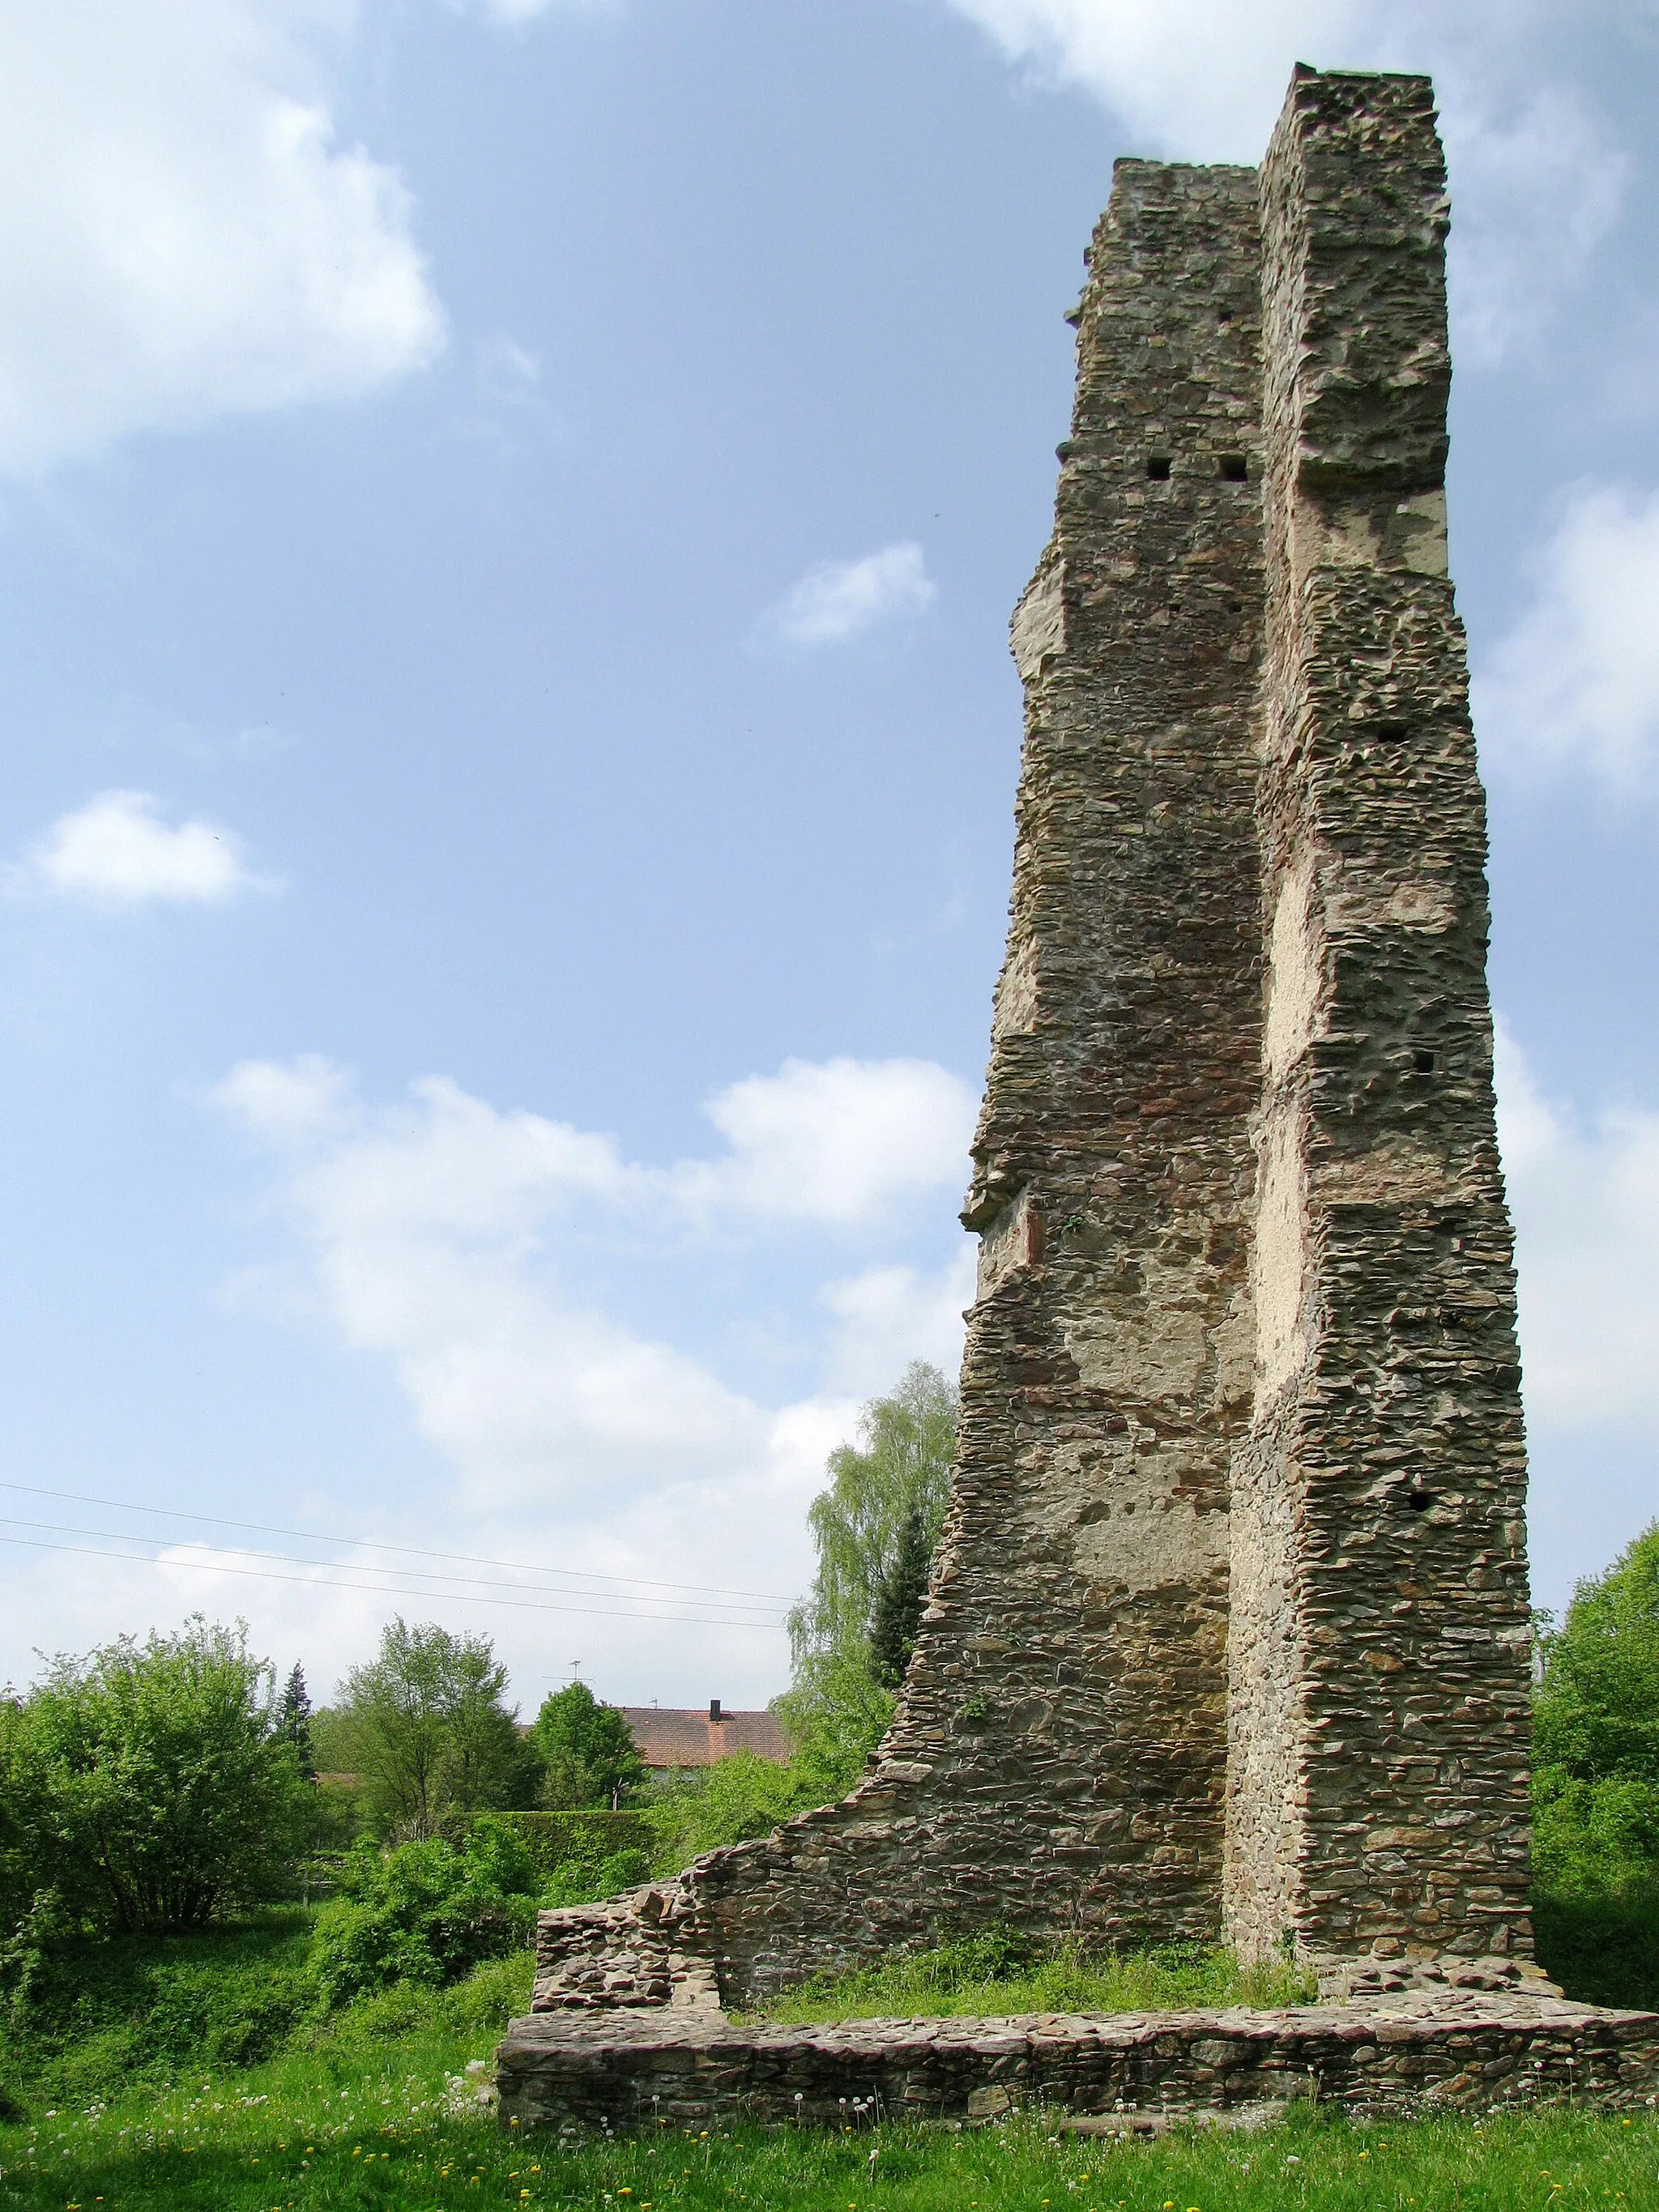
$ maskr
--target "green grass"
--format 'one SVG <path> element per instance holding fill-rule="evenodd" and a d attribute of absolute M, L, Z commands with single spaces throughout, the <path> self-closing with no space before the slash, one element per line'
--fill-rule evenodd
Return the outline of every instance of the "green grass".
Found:
<path fill-rule="evenodd" d="M 1365 2125 L 1305 2106 L 1258 2134 L 1181 2129 L 1153 2144 L 1061 2136 L 1040 2113 L 983 2130 L 911 2124 L 842 2135 L 788 2129 L 580 2139 L 505 2130 L 477 2105 L 466 2064 L 490 2059 L 505 2020 L 527 2005 L 532 1961 L 526 1952 L 488 1963 L 448 1990 L 394 1986 L 322 2021 L 297 2002 L 309 1916 L 280 1911 L 210 1936 L 110 1944 L 58 1959 L 37 1993 L 30 2037 L 0 2039 L 0 2061 L 21 2120 L 0 2125 L 0 2212 L 453 2212 L 451 2208 L 591 2208 L 591 2212 L 1355 2212 L 1659 2211 L 1659 2117 L 1646 2110 L 1628 2118 L 1558 2107 L 1476 2123 L 1452 2117 Z M 982 1936 L 791 1997 L 773 2016 L 813 2020 L 889 2013 L 1139 2008 L 1289 2000 L 1307 1995 L 1288 1968 L 1247 1977 L 1221 1952 L 1165 1953 L 1091 1961 L 1074 1954 L 1023 1963 L 1009 1938 Z M 1613 1974 L 1638 1971 L 1619 1950 L 1641 1931 L 1581 1918 L 1557 1934 Z M 238 2063 L 264 2037 L 271 2046 L 258 2064 Z"/>
<path fill-rule="evenodd" d="M 1091 1955 L 1075 1948 L 1021 1962 L 1006 1938 L 977 1936 L 835 1978 L 815 1978 L 783 1994 L 767 2007 L 763 2016 L 783 2022 L 823 2022 L 860 2018 L 928 2015 L 989 2016 L 1048 2012 L 1115 2012 L 1249 2006 L 1273 2007 L 1315 2002 L 1313 1980 L 1288 1961 L 1246 1968 L 1224 1949 L 1192 1947 L 1121 1954 Z"/>
<path fill-rule="evenodd" d="M 445 2080 L 492 2037 L 423 2033 L 380 2051 L 361 2039 L 152 2097 L 40 2118 L 33 2128 L 0 2128 L 0 2207 L 33 2212 L 452 2212 L 453 2208 L 585 2207 L 600 2212 L 712 2212 L 712 2208 L 811 2208 L 816 2212 L 1571 2212 L 1659 2203 L 1659 2125 L 1650 2113 L 1628 2121 L 1559 2108 L 1515 2118 L 1359 2125 L 1305 2106 L 1257 2135 L 1182 2130 L 1147 2145 L 1058 2136 L 1036 2115 L 976 2132 L 906 2124 L 860 2134 L 743 2130 L 577 2140 L 503 2131 L 488 2115 L 453 2111 Z"/>

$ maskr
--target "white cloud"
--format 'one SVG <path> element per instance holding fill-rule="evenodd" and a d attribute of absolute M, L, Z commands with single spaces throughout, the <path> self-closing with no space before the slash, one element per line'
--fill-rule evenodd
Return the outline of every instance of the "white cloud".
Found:
<path fill-rule="evenodd" d="M 1528 1409 L 1534 1420 L 1568 1429 L 1637 1426 L 1650 1441 L 1659 1443 L 1659 1406 L 1653 1389 L 1654 1345 L 1659 1339 L 1659 1112 L 1632 1104 L 1608 1108 L 1588 1121 L 1540 1095 L 1516 1040 L 1500 1025 L 1497 1037 L 1501 1149 L 1517 1232 L 1522 1341 Z"/>
<path fill-rule="evenodd" d="M 1607 125 L 1558 82 L 1559 66 L 1534 33 L 1533 18 L 1547 28 L 1548 11 L 1441 0 L 945 0 L 1039 81 L 1086 88 L 1123 122 L 1132 152 L 1204 162 L 1259 162 L 1297 60 L 1321 67 L 1425 70 L 1435 75 L 1443 112 L 1455 212 L 1450 265 L 1453 336 L 1465 364 L 1495 362 L 1531 343 L 1582 277 L 1589 252 L 1613 225 L 1630 165 Z"/>
<path fill-rule="evenodd" d="M 1006 54 L 1049 82 L 1078 84 L 1098 95 L 1138 137 L 1137 150 L 1208 162 L 1259 161 L 1283 99 L 1291 65 L 1297 58 L 1316 63 L 1340 49 L 1364 10 L 1348 0 L 1261 0 L 1244 7 L 1231 0 L 948 0 L 948 3 L 986 30 Z"/>
<path fill-rule="evenodd" d="M 105 0 L 0 1 L 0 470 L 27 475 L 98 452 L 131 432 L 183 428 L 221 415 L 362 394 L 431 359 L 443 341 L 443 317 L 410 233 L 408 198 L 395 172 L 360 148 L 337 144 L 329 103 L 330 63 L 356 17 L 352 0 L 128 0 L 112 8 Z"/>
<path fill-rule="evenodd" d="M 955 1365 L 966 1275 L 959 1252 L 942 1268 L 915 1265 L 910 1246 L 955 1253 L 954 1187 L 962 1178 L 974 1102 L 958 1080 L 926 1062 L 797 1062 L 719 1091 L 706 1109 L 726 1146 L 714 1158 L 654 1165 L 627 1161 L 612 1139 L 526 1112 L 501 1112 L 442 1077 L 418 1081 L 398 1103 L 375 1106 L 329 1060 L 242 1064 L 213 1094 L 215 1105 L 278 1162 L 278 1194 L 296 1230 L 306 1292 L 294 1296 L 291 1261 L 239 1284 L 238 1308 L 323 1332 L 393 1376 L 419 1436 L 457 1478 L 451 1497 L 398 1499 L 398 1540 L 633 1577 L 789 1594 L 803 1589 L 811 1565 L 804 1516 L 830 1448 L 854 1433 L 859 1403 L 919 1355 Z M 784 1684 L 788 1661 L 782 1629 L 549 1614 L 331 1594 L 325 1577 L 270 1585 L 204 1571 L 205 1555 L 120 1571 L 138 1601 L 174 1618 L 191 1599 L 214 1612 L 249 1612 L 266 1644 L 338 1669 L 372 1643 L 372 1625 L 400 1606 L 411 1617 L 477 1620 L 514 1666 L 520 1694 L 539 1698 L 575 1651 L 608 1696 L 763 1700 Z M 746 1261 L 766 1270 L 769 1304 L 810 1384 L 780 1405 L 722 1376 L 718 1353 L 688 1349 L 679 1328 L 641 1328 L 629 1313 L 672 1267 L 691 1287 L 683 1334 L 706 1340 L 711 1283 Z M 840 1274 L 819 1289 L 799 1251 L 807 1237 L 827 1240 Z M 786 1252 L 807 1275 L 798 1294 L 780 1290 L 777 1261 Z M 65 1598 L 56 1571 L 41 1578 L 41 1607 Z M 376 1557 L 368 1534 L 348 1558 Z"/>
<path fill-rule="evenodd" d="M 807 1221 L 890 1240 L 907 1201 L 962 1175 L 973 1103 L 959 1081 L 926 1062 L 787 1064 L 779 1075 L 731 1085 L 708 1109 L 731 1148 L 724 1158 L 655 1169 L 625 1163 L 612 1140 L 527 1112 L 501 1113 L 441 1077 L 421 1080 L 398 1107 L 367 1109 L 332 1064 L 313 1057 L 295 1063 L 245 1062 L 216 1091 L 213 1101 L 264 1145 L 288 1155 L 287 1200 L 301 1229 L 325 1312 L 350 1346 L 389 1358 L 423 1437 L 454 1465 L 477 1498 L 579 1498 L 592 1490 L 624 1506 L 667 1486 L 752 1474 L 780 1449 L 780 1419 L 720 1381 L 700 1360 L 599 1310 L 579 1259 L 585 1237 L 613 1245 L 625 1235 L 645 1256 L 714 1231 Z M 932 1317 L 908 1334 L 902 1301 L 889 1299 L 896 1376 L 908 1358 L 941 1341 Z"/>
<path fill-rule="evenodd" d="M 508 28 L 519 28 L 555 10 L 563 14 L 587 15 L 611 13 L 620 0 L 474 0 L 474 4 L 487 21 Z M 465 0 L 451 0 L 452 6 L 465 6 Z"/>
<path fill-rule="evenodd" d="M 1534 345 L 1567 294 L 1581 281 L 1592 252 L 1616 222 L 1632 165 L 1628 156 L 1609 137 L 1606 126 L 1566 90 L 1552 85 L 1532 95 L 1507 122 L 1460 96 L 1454 76 L 1443 97 L 1443 126 L 1454 199 L 1454 222 L 1448 249 L 1453 335 L 1457 357 L 1465 365 L 1495 363 Z"/>
<path fill-rule="evenodd" d="M 95 795 L 82 809 L 61 816 L 25 863 L 7 871 L 6 882 L 15 895 L 38 892 L 106 907 L 132 908 L 149 904 L 223 903 L 249 889 L 272 889 L 273 882 L 253 874 L 244 860 L 241 842 L 228 829 L 194 818 L 171 827 L 160 817 L 159 802 L 148 793 L 112 789 Z"/>
<path fill-rule="evenodd" d="M 1659 1338 L 1659 1111 L 1628 1103 L 1587 1114 L 1543 1096 L 1516 1040 L 1500 1021 L 1497 1038 L 1498 1123 L 1516 1243 L 1523 1392 L 1532 1464 L 1530 1515 L 1533 1586 L 1538 1601 L 1559 1607 L 1578 1576 L 1599 1571 L 1659 1510 L 1659 1403 L 1653 1390 L 1653 1346 Z"/>
<path fill-rule="evenodd" d="M 977 1101 L 964 1083 L 936 1064 L 907 1059 L 874 1063 L 838 1059 L 823 1064 L 789 1060 L 777 1076 L 749 1078 L 714 1096 L 706 1111 L 732 1149 L 726 1161 L 691 1164 L 678 1170 L 680 1188 L 695 1205 L 736 1205 L 760 1213 L 848 1224 L 875 1217 L 907 1193 L 963 1181 Z"/>
<path fill-rule="evenodd" d="M 829 1358 L 828 1379 L 843 1389 L 865 1398 L 888 1388 L 911 1358 L 925 1358 L 953 1377 L 960 1364 L 964 1332 L 963 1315 L 975 1296 L 975 1252 L 966 1242 L 954 1262 L 931 1273 L 904 1265 L 879 1265 L 824 1286 L 821 1300 L 838 1324 Z"/>
<path fill-rule="evenodd" d="M 820 563 L 808 571 L 771 612 L 768 626 L 782 640 L 796 646 L 812 647 L 844 641 L 881 623 L 923 611 L 936 597 L 936 586 L 927 577 L 921 548 L 907 541 L 850 562 Z"/>
<path fill-rule="evenodd" d="M 1531 605 L 1487 657 L 1474 686 L 1474 702 L 1483 758 L 1494 768 L 1533 779 L 1582 770 L 1614 791 L 1630 793 L 1652 783 L 1659 737 L 1659 495 L 1586 483 L 1567 496 L 1552 538 L 1532 563 L 1535 587 Z"/>

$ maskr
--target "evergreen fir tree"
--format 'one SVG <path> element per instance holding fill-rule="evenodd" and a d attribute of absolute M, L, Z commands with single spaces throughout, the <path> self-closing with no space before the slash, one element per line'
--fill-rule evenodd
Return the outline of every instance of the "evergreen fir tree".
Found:
<path fill-rule="evenodd" d="M 911 1510 L 904 1522 L 892 1560 L 879 1584 L 870 1632 L 871 1670 L 883 1686 L 895 1689 L 902 1682 L 915 1647 L 928 1589 L 932 1549 L 929 1532 L 921 1510 Z"/>
<path fill-rule="evenodd" d="M 312 1706 L 301 1664 L 296 1661 L 284 1686 L 278 1708 L 276 1733 L 279 1738 L 294 1745 L 301 1771 L 307 1780 L 315 1782 L 316 1771 L 311 1731 Z"/>

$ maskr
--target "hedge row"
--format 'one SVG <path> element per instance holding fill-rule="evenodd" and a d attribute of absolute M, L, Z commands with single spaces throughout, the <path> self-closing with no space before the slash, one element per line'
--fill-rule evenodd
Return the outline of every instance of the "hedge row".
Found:
<path fill-rule="evenodd" d="M 636 1809 L 618 1810 L 515 1811 L 490 1813 L 489 1820 L 510 1826 L 523 1840 L 540 1875 L 548 1875 L 573 1860 L 599 1864 L 623 1851 L 638 1850 L 653 1855 L 659 1838 L 648 1816 Z"/>

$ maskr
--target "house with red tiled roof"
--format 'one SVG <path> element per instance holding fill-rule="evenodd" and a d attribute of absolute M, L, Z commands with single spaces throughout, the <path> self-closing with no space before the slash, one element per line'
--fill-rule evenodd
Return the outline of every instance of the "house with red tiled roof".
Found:
<path fill-rule="evenodd" d="M 670 1709 L 655 1706 L 620 1708 L 647 1768 L 659 1771 L 708 1766 L 739 1750 L 747 1750 L 777 1764 L 787 1764 L 790 1754 L 781 1723 L 770 1711 L 726 1711 L 718 1698 L 711 1700 L 706 1713 L 700 1709 Z"/>

